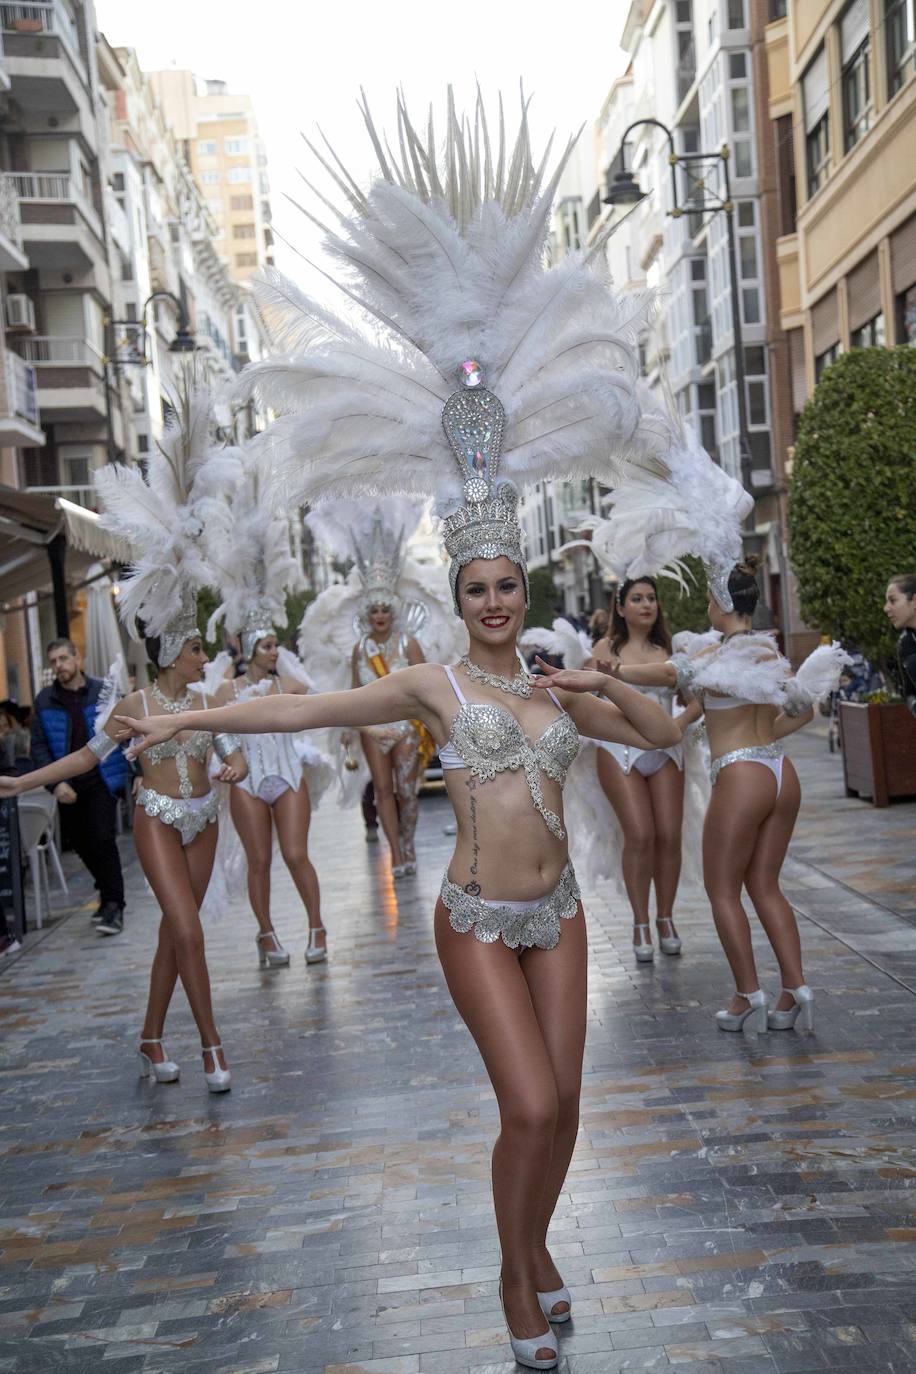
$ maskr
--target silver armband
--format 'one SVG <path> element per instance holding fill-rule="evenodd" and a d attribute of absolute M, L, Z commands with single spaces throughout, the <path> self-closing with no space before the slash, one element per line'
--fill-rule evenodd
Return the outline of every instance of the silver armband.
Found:
<path fill-rule="evenodd" d="M 118 743 L 113 740 L 104 730 L 96 733 L 88 742 L 87 746 L 101 762 L 119 747 Z"/>
<path fill-rule="evenodd" d="M 795 718 L 805 713 L 814 704 L 811 696 L 795 679 L 790 679 L 786 684 L 783 710 L 785 715 L 791 718 Z"/>
<path fill-rule="evenodd" d="M 241 751 L 241 741 L 237 735 L 226 733 L 216 733 L 213 738 L 213 747 L 219 758 L 224 762 L 233 754 Z"/>
<path fill-rule="evenodd" d="M 676 688 L 684 696 L 693 695 L 693 686 L 696 675 L 696 666 L 686 654 L 675 654 L 668 661 L 675 671 L 676 675 Z"/>

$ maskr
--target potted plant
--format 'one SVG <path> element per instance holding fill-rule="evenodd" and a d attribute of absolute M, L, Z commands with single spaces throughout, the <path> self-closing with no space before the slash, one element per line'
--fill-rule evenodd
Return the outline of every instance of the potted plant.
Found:
<path fill-rule="evenodd" d="M 895 639 L 882 609 L 887 582 L 893 574 L 910 570 L 916 561 L 916 406 L 916 350 L 903 347 L 852 349 L 825 370 L 801 417 L 789 497 L 788 522 L 792 561 L 798 579 L 801 608 L 806 620 L 859 650 L 875 663 L 891 664 Z M 892 797 L 916 796 L 916 720 L 891 690 L 861 702 L 839 703 L 846 789 L 885 806 Z"/>

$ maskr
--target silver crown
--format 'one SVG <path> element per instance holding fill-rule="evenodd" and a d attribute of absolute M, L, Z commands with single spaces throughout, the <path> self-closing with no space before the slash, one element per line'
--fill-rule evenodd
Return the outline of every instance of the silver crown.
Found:
<path fill-rule="evenodd" d="M 246 660 L 250 659 L 258 642 L 265 637 L 275 634 L 274 609 L 273 604 L 265 599 L 259 599 L 251 605 L 246 613 L 240 636 L 243 656 Z"/>
<path fill-rule="evenodd" d="M 404 527 L 394 530 L 385 528 L 380 517 L 376 516 L 373 522 L 369 537 L 365 547 L 360 547 L 354 542 L 354 557 L 363 589 L 362 605 L 366 608 L 373 605 L 395 606 L 397 599 L 397 587 L 404 559 Z"/>
<path fill-rule="evenodd" d="M 704 563 L 704 569 L 706 573 L 708 588 L 719 607 L 728 614 L 734 610 L 734 604 L 728 587 L 729 579 L 732 567 L 723 568 Z"/>
<path fill-rule="evenodd" d="M 163 668 L 171 666 L 175 661 L 186 643 L 200 635 L 197 618 L 196 595 L 185 587 L 181 594 L 181 608 L 177 616 L 171 620 L 159 638 L 158 667 Z"/>

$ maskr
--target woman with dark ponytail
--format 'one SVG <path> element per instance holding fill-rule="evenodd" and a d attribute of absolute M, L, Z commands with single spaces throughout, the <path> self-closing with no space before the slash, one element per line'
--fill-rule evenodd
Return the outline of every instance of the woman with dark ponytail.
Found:
<path fill-rule="evenodd" d="M 795 916 L 779 885 L 779 876 L 800 806 L 800 786 L 792 761 L 784 757 L 782 740 L 812 719 L 814 704 L 835 689 L 845 657 L 837 645 L 820 645 L 795 674 L 779 652 L 772 633 L 754 630 L 752 622 L 758 598 L 757 560 L 749 556 L 719 580 L 712 579 L 708 611 L 713 630 L 687 638 L 685 650 L 660 667 L 619 667 L 614 674 L 629 683 L 663 683 L 696 697 L 703 705 L 710 748 L 712 789 L 704 830 L 703 855 L 705 884 L 718 933 L 737 985 L 730 1005 L 716 1015 L 723 1031 L 789 1030 L 800 1019 L 805 1030 L 813 1029 L 813 993 L 804 980 L 799 934 Z M 741 901 L 742 888 L 746 888 L 776 957 L 781 975 L 782 990 L 771 1006 L 759 986 L 748 920 Z"/>

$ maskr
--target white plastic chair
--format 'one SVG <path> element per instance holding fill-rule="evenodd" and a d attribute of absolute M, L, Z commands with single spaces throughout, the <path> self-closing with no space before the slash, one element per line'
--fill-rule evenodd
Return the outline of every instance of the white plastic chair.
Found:
<path fill-rule="evenodd" d="M 55 828 L 58 806 L 56 798 L 45 789 L 21 796 L 18 803 L 21 848 L 23 856 L 29 862 L 36 907 L 36 928 L 42 929 L 45 903 L 49 914 L 51 908 L 48 863 L 49 856 L 61 895 L 69 895 L 55 838 Z"/>

